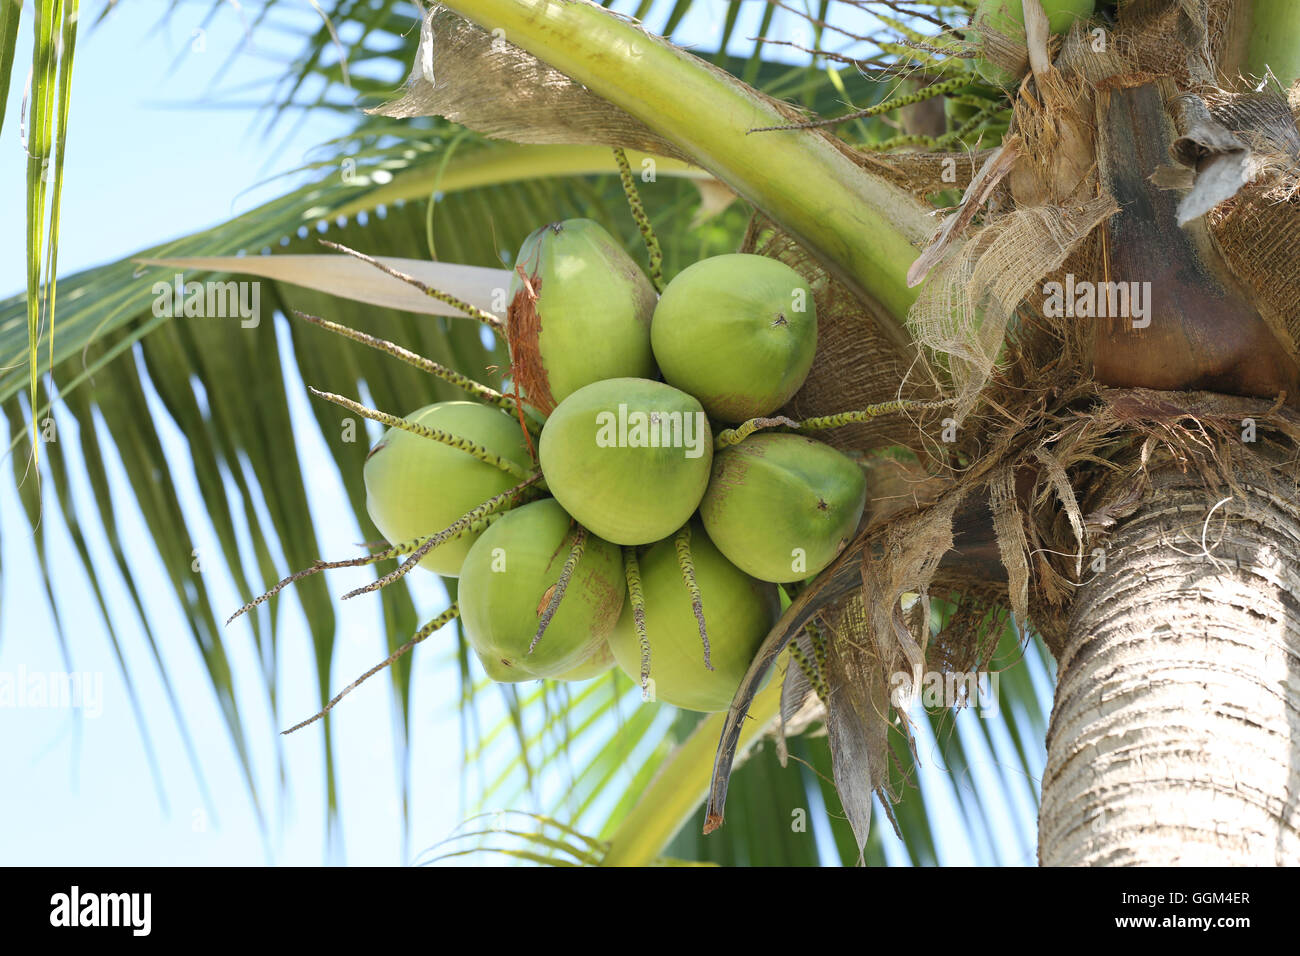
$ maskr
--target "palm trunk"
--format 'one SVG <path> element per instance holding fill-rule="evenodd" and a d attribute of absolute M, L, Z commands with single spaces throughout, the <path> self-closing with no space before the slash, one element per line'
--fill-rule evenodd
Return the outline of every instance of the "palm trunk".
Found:
<path fill-rule="evenodd" d="M 1080 587 L 1060 654 L 1058 684 L 1049 733 L 1039 830 L 1039 858 L 1044 865 L 1278 865 L 1300 863 L 1300 500 L 1293 480 L 1282 494 L 1251 483 L 1221 506 L 1196 475 L 1164 474 L 1144 505 L 1118 528 L 1108 543 L 1105 568 Z"/>

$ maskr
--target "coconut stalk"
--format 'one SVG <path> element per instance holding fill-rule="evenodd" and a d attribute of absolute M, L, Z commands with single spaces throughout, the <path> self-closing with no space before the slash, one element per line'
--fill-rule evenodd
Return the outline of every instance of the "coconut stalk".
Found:
<path fill-rule="evenodd" d="M 654 861 L 676 834 L 690 819 L 707 795 L 719 738 L 727 714 L 715 713 L 703 720 L 662 766 L 642 795 L 615 831 L 602 862 L 604 866 L 645 866 Z M 781 699 L 781 681 L 772 680 L 753 700 L 737 744 L 737 754 L 747 753 L 778 717 Z"/>
<path fill-rule="evenodd" d="M 916 296 L 906 285 L 906 270 L 917 254 L 913 243 L 933 231 L 925 206 L 895 186 L 871 176 L 823 134 L 806 131 L 749 134 L 751 130 L 788 124 L 792 118 L 753 88 L 596 5 L 570 0 L 452 0 L 443 4 L 487 30 L 504 30 L 505 39 L 570 77 L 670 141 L 796 239 L 882 318 L 882 331 L 898 348 L 912 348 L 903 319 Z"/>
<path fill-rule="evenodd" d="M 1253 76 L 1264 77 L 1270 70 L 1284 88 L 1300 77 L 1300 5 L 1293 0 L 1245 0 L 1238 15 L 1242 20 L 1237 33 L 1246 41 L 1245 56 L 1239 65 L 1243 71 Z"/>

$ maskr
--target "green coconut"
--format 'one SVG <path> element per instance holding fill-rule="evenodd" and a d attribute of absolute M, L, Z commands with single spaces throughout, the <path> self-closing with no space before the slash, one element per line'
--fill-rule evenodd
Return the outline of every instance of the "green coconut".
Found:
<path fill-rule="evenodd" d="M 569 671 L 556 676 L 555 680 L 570 682 L 578 682 L 591 679 L 607 672 L 617 665 L 612 651 L 606 641 L 587 659 Z"/>
<path fill-rule="evenodd" d="M 702 260 L 686 268 L 667 285 L 654 312 L 650 338 L 665 382 L 696 396 L 711 417 L 730 424 L 769 414 L 786 403 L 801 386 L 813 363 L 817 338 L 816 310 L 810 287 L 797 272 L 777 260 L 757 255 L 729 254 Z"/>
<path fill-rule="evenodd" d="M 759 646 L 780 614 L 776 587 L 757 581 L 726 560 L 698 523 L 693 521 L 690 543 L 695 576 L 701 595 L 713 671 L 705 666 L 703 646 L 689 591 L 681 573 L 675 542 L 667 539 L 645 549 L 638 558 L 644 598 L 647 639 L 650 647 L 650 675 L 653 698 L 685 709 L 708 712 L 726 711 Z M 641 652 L 631 604 L 628 600 L 608 642 L 621 669 L 635 680 L 640 680 Z"/>
<path fill-rule="evenodd" d="M 1025 21 L 1022 0 L 981 0 L 972 16 L 971 22 L 976 28 L 989 29 L 1025 44 Z M 1040 0 L 1048 19 L 1050 33 L 1063 35 L 1077 21 L 1090 19 L 1095 10 L 1095 0 Z M 1021 76 L 983 57 L 977 57 L 974 62 L 975 68 L 984 79 L 996 86 L 1011 87 L 1019 83 Z"/>
<path fill-rule="evenodd" d="M 655 377 L 657 372 L 650 343 L 650 324 L 657 297 L 653 286 L 621 244 L 597 223 L 589 219 L 571 219 L 542 227 L 531 234 L 522 245 L 510 285 L 507 330 L 513 374 L 529 401 L 546 414 L 575 390 L 596 381 L 618 377 Z"/>
<path fill-rule="evenodd" d="M 369 452 L 364 467 L 368 514 L 388 542 L 395 545 L 441 532 L 484 501 L 519 484 L 519 478 L 460 449 L 398 428 L 390 428 Z M 406 416 L 408 420 L 473 442 L 529 471 L 534 468 L 519 423 L 503 411 L 469 401 L 448 401 L 427 406 Z M 420 566 L 439 574 L 455 577 L 477 536 L 471 533 L 437 546 L 421 559 Z"/>
<path fill-rule="evenodd" d="M 666 537 L 680 528 L 697 508 L 707 486 L 712 455 L 712 433 L 703 408 L 695 398 L 666 384 L 635 378 L 619 378 L 593 383 L 573 393 L 556 407 L 544 426 L 539 443 L 539 460 L 551 493 L 579 523 L 601 537 L 621 545 L 643 545 Z"/>
<path fill-rule="evenodd" d="M 556 501 L 546 499 L 516 508 L 492 524 L 473 546 L 463 565 L 458 590 L 459 607 L 464 632 L 489 677 L 501 683 L 566 676 L 589 664 L 600 651 L 622 611 L 626 587 L 620 548 L 587 533 L 584 550 L 550 622 L 534 648 L 529 650 L 570 554 L 578 529 Z"/>
<path fill-rule="evenodd" d="M 710 483 L 699 509 L 704 526 L 721 553 L 745 572 L 764 581 L 783 583 L 806 579 L 827 567 L 854 536 L 866 503 L 866 483 L 862 470 L 853 460 L 828 445 L 798 434 L 758 433 L 715 454 Z"/>

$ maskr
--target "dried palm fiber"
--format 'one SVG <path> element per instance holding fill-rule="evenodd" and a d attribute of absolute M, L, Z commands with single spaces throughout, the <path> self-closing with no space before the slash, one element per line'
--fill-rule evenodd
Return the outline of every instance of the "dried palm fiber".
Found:
<path fill-rule="evenodd" d="M 995 192 L 980 229 L 965 243 L 956 243 L 946 262 L 935 270 L 911 317 L 920 342 L 948 360 L 961 420 L 991 376 L 1018 305 L 1024 311 L 1020 298 L 1057 271 L 1087 277 L 1106 277 L 1106 248 L 1084 240 L 1113 210 L 1096 182 L 1092 154 L 1092 89 L 1121 77 L 1126 84 L 1163 74 L 1194 84 L 1210 76 L 1229 11 L 1224 3 L 1186 1 L 1132 3 L 1121 9 L 1120 31 L 1111 34 L 1104 52 L 1097 50 L 1089 34 L 1077 29 L 1062 40 L 1055 66 L 1016 98 L 1014 131 L 1025 143 L 1006 183 L 1017 207 L 1011 214 L 997 215 L 1001 197 Z M 1300 248 L 1293 242 L 1265 243 L 1271 265 L 1267 271 L 1249 268 L 1263 230 L 1254 232 L 1255 243 L 1243 242 L 1241 218 L 1222 226 L 1223 217 L 1235 214 L 1257 226 L 1279 224 L 1282 236 L 1294 236 L 1300 221 L 1277 207 L 1275 185 L 1269 207 L 1261 209 L 1252 192 L 1218 212 L 1216 236 L 1228 265 L 1248 287 L 1258 290 L 1282 342 L 1295 343 L 1300 273 L 1286 251 Z M 1218 95 L 1216 109 L 1226 111 L 1225 125 L 1239 130 L 1255 161 L 1251 177 L 1266 175 L 1293 185 L 1295 132 L 1293 119 L 1277 97 Z M 1017 233 L 1022 232 L 1028 250 L 1021 268 L 1016 268 Z M 1084 210 L 1095 211 L 1099 217 L 1090 224 Z M 1133 35 L 1131 28 L 1148 29 L 1152 33 Z"/>
<path fill-rule="evenodd" d="M 1077 245 L 1118 208 L 1109 195 L 1101 195 L 1081 205 L 1028 207 L 1010 212 L 978 230 L 930 274 L 929 280 L 908 318 L 919 343 L 945 357 L 957 403 L 953 417 L 962 422 L 979 400 L 981 391 L 993 377 L 1019 304 L 1038 288 L 1044 276 L 1060 267 Z"/>
<path fill-rule="evenodd" d="M 1010 618 L 1006 606 L 1005 594 L 985 586 L 977 591 L 965 586 L 961 591 L 943 594 L 936 584 L 932 597 L 952 607 L 931 641 L 927 656 L 927 665 L 931 673 L 948 674 L 967 674 L 985 669 L 992 659 Z"/>
<path fill-rule="evenodd" d="M 1065 471 L 1081 511 L 1090 548 L 1096 548 L 1083 568 L 1084 578 L 1092 573 L 1091 562 L 1104 558 L 1106 533 L 1155 494 L 1149 476 L 1168 468 L 1199 474 L 1205 485 L 1208 503 L 1238 491 L 1243 474 L 1253 483 L 1264 482 L 1277 495 L 1294 500 L 1297 493 L 1297 456 L 1300 452 L 1300 413 L 1274 402 L 1208 393 L 1172 393 L 1133 389 L 1101 389 L 1092 401 L 1061 415 L 1051 443 L 1052 453 Z M 1072 557 L 1074 533 L 1057 508 L 1037 499 L 1027 519 L 1052 575 L 1068 592 L 1083 579 L 1076 574 Z M 1031 591 L 1030 611 L 1036 626 L 1054 653 L 1062 647 L 1070 602 L 1040 587 Z M 1242 422 L 1247 419 L 1255 421 L 1256 441 L 1242 442 Z M 1189 523 L 1199 524 L 1203 515 L 1189 517 Z"/>
<path fill-rule="evenodd" d="M 924 660 L 925 666 L 951 674 L 987 657 L 1004 608 L 1033 623 L 1053 648 L 1060 648 L 1074 593 L 1110 530 L 1151 493 L 1144 476 L 1167 464 L 1195 469 L 1210 460 L 1207 489 L 1231 488 L 1235 465 L 1266 472 L 1277 481 L 1277 494 L 1297 495 L 1295 466 L 1300 425 L 1295 412 L 1267 402 L 1221 396 L 1098 390 L 1087 369 L 1087 322 L 1043 316 L 1041 295 L 1024 295 L 1040 282 L 1065 276 L 1107 278 L 1108 251 L 1104 223 L 1115 202 L 1101 191 L 1095 169 L 1080 166 L 1038 184 L 1053 201 L 1045 205 L 1013 204 L 1010 185 L 1002 184 L 940 270 L 964 268 L 957 301 L 979 302 L 1015 262 L 997 238 L 1015 223 L 1042 236 L 1017 282 L 995 297 L 1005 330 L 982 337 L 969 329 L 927 342 L 950 359 L 975 342 L 975 385 L 964 397 L 968 410 L 939 498 L 863 531 L 844 560 L 861 564 L 863 612 L 842 621 L 830 652 L 828 728 L 841 796 L 863 816 L 864 788 L 880 784 L 891 710 L 875 713 L 881 677 Z M 1158 20 L 1153 38 L 1117 36 L 1106 55 L 1083 49 L 1080 33 L 1065 39 L 1057 65 L 1060 83 L 1027 83 L 1012 129 L 1034 154 L 1054 134 L 1061 143 L 1061 108 L 1091 128 L 1094 89 L 1171 77 L 1183 88 L 1194 87 L 1218 110 L 1223 94 L 1206 85 L 1217 59 L 1226 5 L 1221 3 L 1131 4 L 1122 14 L 1130 23 Z M 1210 216 L 1227 260 L 1240 274 L 1256 249 L 1264 248 L 1276 284 L 1261 296 L 1294 321 L 1297 243 L 1261 244 L 1266 228 L 1245 232 L 1250 221 L 1294 235 L 1294 207 L 1258 202 L 1266 188 L 1249 187 Z M 946 564 L 958 513 L 974 501 L 988 506 L 1006 583 L 965 581 Z M 805 614 L 823 594 L 826 608 L 845 603 L 842 569 L 834 568 L 803 597 Z M 960 603 L 943 631 L 933 635 L 927 620 L 928 597 L 950 594 Z M 1243 416 L 1259 422 L 1259 442 L 1242 445 L 1240 431 Z M 903 589 L 921 598 L 905 612 L 900 600 Z M 955 320 L 938 308 L 931 329 Z M 709 812 L 723 810 L 716 781 Z M 781 645 L 780 624 L 765 648 Z M 954 390 L 963 387 L 960 367 L 954 369 Z M 1058 218 L 1077 222 L 1077 228 L 1061 230 Z M 864 824 L 850 812 L 860 839 Z M 1274 164 L 1286 184 L 1285 162 Z"/>
<path fill-rule="evenodd" d="M 988 21 L 983 20 L 978 22 L 972 21 L 967 32 L 968 41 L 979 50 L 980 56 L 999 70 L 1011 75 L 1021 75 L 1029 66 L 1029 55 L 1023 36 L 1005 33 L 990 25 Z"/>
<path fill-rule="evenodd" d="M 1221 57 L 1232 14 L 1232 0 L 1120 0 L 1116 30 L 1085 24 L 1076 24 L 1069 33 L 1049 40 L 1059 67 L 1075 66 L 1074 56 L 1082 54 L 1120 57 L 1131 72 L 1173 76 L 1183 84 L 1207 82 L 1213 78 L 1213 66 Z M 970 33 L 983 58 L 1014 74 L 1023 75 L 1030 65 L 1023 33 L 1009 36 L 986 24 L 973 24 Z M 1114 75 L 1098 64 L 1102 76 Z M 1075 54 L 1064 51 L 1073 46 Z"/>
<path fill-rule="evenodd" d="M 1127 61 L 1131 72 L 1173 77 L 1182 87 L 1212 82 L 1215 74 L 1214 66 L 1221 58 L 1232 13 L 1232 0 L 1129 0 L 1119 5 L 1117 29 L 1114 34 L 1118 39 L 1119 53 Z"/>
<path fill-rule="evenodd" d="M 1040 71 L 1031 90 L 1015 99 L 1014 131 L 1002 147 L 1008 155 L 983 171 L 990 179 L 980 194 L 969 194 L 964 205 L 992 195 L 982 226 L 964 242 L 949 234 L 939 241 L 948 246 L 909 316 L 919 342 L 945 359 L 957 402 L 956 419 L 962 421 L 994 374 L 1015 314 L 1045 276 L 1061 267 L 1085 240 L 1118 207 L 1097 187 L 1091 130 L 1092 102 L 1091 82 L 1066 64 Z M 1058 63 L 1080 60 L 1084 34 L 1077 29 L 1066 37 Z M 976 209 L 962 209 L 958 225 L 979 218 Z M 1006 191 L 998 195 L 996 180 L 1006 176 Z M 998 209 L 1013 206 L 1012 211 L 998 216 Z"/>
<path fill-rule="evenodd" d="M 1091 188 L 1090 177 L 1095 169 L 1095 145 L 1093 141 L 1094 90 L 1084 75 L 1072 65 L 1078 61 L 1079 51 L 1088 47 L 1087 35 L 1076 29 L 1067 36 L 1055 64 L 1035 73 L 1032 94 L 1017 97 L 1014 104 L 1013 128 L 1025 144 L 1006 182 L 1017 207 L 1068 203 L 1082 196 L 1096 196 L 1096 190 Z M 1089 51 L 1089 64 L 1095 70 L 1097 55 Z"/>
<path fill-rule="evenodd" d="M 1295 353 L 1300 353 L 1300 251 L 1300 198 L 1268 199 L 1268 189 L 1248 187 L 1209 215 L 1210 231 L 1222 256 L 1235 277 L 1249 290 L 1254 302 L 1279 337 Z"/>
<path fill-rule="evenodd" d="M 827 730 L 833 757 L 834 784 L 861 851 L 867 842 L 873 795 L 879 796 L 886 810 L 899 798 L 889 787 L 890 674 L 895 666 L 879 658 L 876 647 L 862 637 L 870 628 L 864 603 L 865 594 L 854 594 L 840 603 L 830 624 L 826 670 L 829 689 Z"/>
<path fill-rule="evenodd" d="M 644 125 L 528 53 L 449 10 L 435 7 L 422 22 L 419 50 L 403 96 L 368 112 L 396 118 L 437 115 L 491 137 L 527 144 L 588 144 L 627 148 L 675 158 L 690 159 Z"/>
<path fill-rule="evenodd" d="M 1207 216 L 1210 234 L 1232 275 L 1246 288 L 1279 339 L 1295 353 L 1300 352 L 1300 220 L 1300 134 L 1297 130 L 1297 111 L 1277 93 L 1232 94 L 1221 91 L 1207 98 L 1209 115 L 1248 150 L 1247 162 L 1253 180 L 1231 199 L 1218 205 Z"/>
<path fill-rule="evenodd" d="M 962 153 L 932 152 L 888 153 L 858 153 L 855 157 L 865 169 L 889 179 L 897 185 L 922 199 L 947 190 L 965 190 L 977 172 L 994 150 L 989 148 Z"/>

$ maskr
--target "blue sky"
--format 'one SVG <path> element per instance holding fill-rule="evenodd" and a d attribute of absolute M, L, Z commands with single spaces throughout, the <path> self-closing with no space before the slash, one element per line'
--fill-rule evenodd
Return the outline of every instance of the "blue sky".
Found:
<path fill-rule="evenodd" d="M 342 826 L 330 854 L 324 841 L 323 737 L 317 727 L 281 742 L 285 786 L 275 781 L 275 723 L 266 702 L 250 630 L 242 623 L 226 630 L 268 825 L 262 835 L 205 674 L 138 515 L 128 505 L 122 535 L 143 579 L 155 582 L 145 596 L 151 623 L 188 721 L 211 799 L 200 790 L 137 617 L 112 570 L 104 571 L 107 602 L 162 770 L 160 783 L 151 771 L 108 635 L 66 530 L 53 522 L 49 560 L 59 571 L 56 600 L 75 669 L 103 682 L 101 714 L 81 718 L 67 709 L 0 707 L 0 761 L 8 783 L 0 789 L 0 862 L 12 864 L 233 864 L 406 863 L 461 822 L 457 686 L 448 644 L 431 639 L 414 654 L 413 812 L 408 842 L 402 842 L 398 778 L 392 746 L 393 699 L 385 680 L 377 679 L 351 696 L 334 718 Z M 195 40 L 209 3 L 183 3 L 166 21 L 155 22 L 164 0 L 122 0 L 105 23 L 79 37 L 73 89 L 60 252 L 61 274 L 118 259 L 149 245 L 213 225 L 284 191 L 284 181 L 257 185 L 302 163 L 311 147 L 348 129 L 348 119 L 321 111 L 284 121 L 267 133 L 266 116 L 251 106 L 264 94 L 227 92 L 278 76 L 282 60 L 297 50 L 272 31 L 262 31 L 250 53 L 235 5 L 224 4 Z M 64 671 L 27 524 L 10 481 L 0 481 L 0 674 Z M 24 68 L 15 77 L 0 139 L 0 295 L 18 292 L 23 283 L 24 158 L 17 135 Z M 300 451 L 325 554 L 346 553 L 360 537 L 344 496 L 324 447 L 308 425 Z M 283 716 L 306 716 L 316 709 L 310 642 L 297 606 L 288 600 L 282 606 L 278 692 Z M 334 683 L 339 686 L 386 655 L 376 602 L 340 603 Z M 215 537 L 205 523 L 183 438 L 161 413 L 162 432 L 181 502 L 216 554 Z M 1012 849 L 1004 856 L 1032 863 L 1033 833 L 1029 795 L 1038 783 L 1027 780 L 1015 807 L 1006 808 L 993 837 Z M 964 838 L 952 807 L 932 807 L 950 862 L 991 860 L 992 848 Z M 722 3 L 695 13 L 679 33 L 706 46 L 721 25 Z M 438 579 L 421 573 L 420 610 L 430 618 L 446 604 Z M 238 606 L 235 588 L 214 559 L 210 571 L 219 610 Z M 925 756 L 934 742 L 921 739 L 922 762 L 937 791 L 962 785 Z M 305 385 L 292 376 L 287 383 L 298 421 L 309 422 Z M 131 500 L 119 463 L 109 460 L 115 500 Z M 335 574 L 328 582 L 335 597 L 368 577 Z M 92 536 L 90 546 L 100 568 L 113 568 L 107 543 Z M 76 463 L 74 427 L 62 418 L 60 438 Z M 215 88 L 212 78 L 233 52 L 244 50 Z M 85 482 L 73 480 L 83 510 L 94 510 Z M 26 28 L 18 39 L 20 64 L 31 48 Z M 91 22 L 102 5 L 83 2 L 83 22 Z M 994 773 L 995 755 L 987 754 L 976 775 Z M 740 29 L 737 46 L 756 31 Z M 301 16 L 316 16 L 304 1 Z"/>

